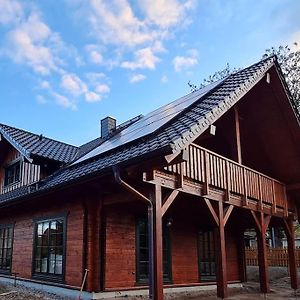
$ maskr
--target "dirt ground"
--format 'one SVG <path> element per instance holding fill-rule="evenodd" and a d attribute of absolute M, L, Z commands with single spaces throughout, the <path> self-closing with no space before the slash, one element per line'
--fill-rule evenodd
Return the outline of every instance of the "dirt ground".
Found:
<path fill-rule="evenodd" d="M 229 296 L 228 300 L 244 300 L 263 299 L 278 300 L 282 299 L 291 300 L 300 299 L 300 289 L 296 292 L 290 288 L 290 281 L 286 268 L 270 268 L 270 282 L 271 292 L 265 296 L 259 292 L 258 273 L 258 269 L 255 267 L 249 267 L 247 273 L 249 282 L 245 283 L 243 288 L 239 289 L 229 289 Z M 70 300 L 70 298 L 64 298 L 51 294 L 36 291 L 31 289 L 25 288 L 20 285 L 16 287 L 9 285 L 0 285 L 0 300 L 51 300 Z M 169 294 L 165 295 L 165 300 L 191 300 L 202 299 L 213 300 L 218 299 L 216 296 L 216 291 L 203 291 L 199 292 L 175 294 Z M 126 297 L 126 299 L 136 300 L 147 299 L 143 297 L 131 297 L 133 298 Z M 115 300 L 124 300 L 124 298 L 112 298 Z"/>

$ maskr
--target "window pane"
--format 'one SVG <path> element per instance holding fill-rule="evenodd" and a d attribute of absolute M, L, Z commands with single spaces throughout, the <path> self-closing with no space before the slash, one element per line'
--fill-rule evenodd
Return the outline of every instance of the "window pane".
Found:
<path fill-rule="evenodd" d="M 37 225 L 38 231 L 37 229 L 36 241 L 35 248 L 36 246 L 35 256 L 36 264 L 35 273 L 46 273 L 50 275 L 62 275 L 63 257 L 63 249 L 64 244 L 63 237 L 64 219 L 55 220 L 40 222 Z"/>

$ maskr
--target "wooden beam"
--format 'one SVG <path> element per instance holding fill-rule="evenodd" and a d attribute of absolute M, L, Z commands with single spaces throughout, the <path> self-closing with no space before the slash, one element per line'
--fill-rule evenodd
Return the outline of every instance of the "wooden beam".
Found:
<path fill-rule="evenodd" d="M 268 263 L 268 255 L 267 250 L 266 237 L 265 232 L 257 230 L 257 236 L 258 254 L 259 272 L 260 282 L 260 286 L 261 292 L 265 294 L 270 292 L 269 282 Z"/>
<path fill-rule="evenodd" d="M 179 191 L 175 190 L 173 190 L 163 202 L 162 209 L 161 208 L 161 212 L 162 218 L 166 212 L 172 204 L 176 198 L 179 193 Z"/>
<path fill-rule="evenodd" d="M 219 226 L 219 219 L 212 205 L 210 200 L 206 198 L 204 198 L 204 200 L 211 214 L 211 215 L 213 218 L 217 226 Z M 223 218 L 222 221 L 223 223 Z"/>
<path fill-rule="evenodd" d="M 187 148 L 182 150 L 165 156 L 165 160 L 166 160 L 168 164 L 173 163 L 175 163 L 183 161 L 188 161 L 189 157 Z"/>
<path fill-rule="evenodd" d="M 224 221 L 222 222 L 224 222 L 224 226 L 226 226 L 226 224 L 232 212 L 234 207 L 233 205 L 229 205 L 224 211 L 225 215 L 224 217 Z"/>
<path fill-rule="evenodd" d="M 154 298 L 156 300 L 163 300 L 163 259 L 162 257 L 163 253 L 162 248 L 163 250 L 162 239 L 162 217 L 161 210 L 162 194 L 161 187 L 155 184 L 153 194 L 151 197 L 154 204 L 154 213 L 155 217 L 154 226 L 154 279 L 154 293 L 155 291 Z"/>
<path fill-rule="evenodd" d="M 284 227 L 286 233 L 287 239 L 288 248 L 289 264 L 289 270 L 291 281 L 291 287 L 296 290 L 299 288 L 298 278 L 297 265 L 296 255 L 295 244 L 294 230 L 293 221 L 291 220 L 283 219 Z"/>
<path fill-rule="evenodd" d="M 241 164 L 242 164 L 242 159 L 241 146 L 240 133 L 240 129 L 239 114 L 237 106 L 235 104 L 234 109 L 234 118 L 235 126 L 236 142 L 237 160 L 238 163 Z"/>
<path fill-rule="evenodd" d="M 225 235 L 225 229 L 223 211 L 223 202 L 219 201 L 221 202 L 218 202 L 218 219 L 220 220 L 219 225 L 215 230 L 215 238 L 216 260 L 216 269 L 217 291 L 217 296 L 223 299 L 227 298 L 228 294 L 227 285 L 227 265 L 226 258 Z"/>
<path fill-rule="evenodd" d="M 256 224 L 257 229 L 261 232 L 262 230 L 261 224 L 255 212 L 251 210 L 250 212 L 253 217 Z"/>

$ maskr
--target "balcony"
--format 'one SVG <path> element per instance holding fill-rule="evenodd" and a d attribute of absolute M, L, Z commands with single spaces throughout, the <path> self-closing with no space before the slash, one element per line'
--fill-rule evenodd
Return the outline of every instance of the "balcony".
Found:
<path fill-rule="evenodd" d="M 208 195 L 219 193 L 224 201 L 239 201 L 239 205 L 255 209 L 263 209 L 268 208 L 273 213 L 280 211 L 287 214 L 288 210 L 288 205 L 285 185 L 279 181 L 238 163 L 208 150 L 197 145 L 193 144 L 188 147 L 188 160 L 167 166 L 160 172 L 160 176 L 164 176 L 163 185 L 167 185 L 172 179 L 176 181 L 176 185 L 180 187 L 183 183 L 187 186 L 197 186 L 202 196 L 210 196 Z"/>

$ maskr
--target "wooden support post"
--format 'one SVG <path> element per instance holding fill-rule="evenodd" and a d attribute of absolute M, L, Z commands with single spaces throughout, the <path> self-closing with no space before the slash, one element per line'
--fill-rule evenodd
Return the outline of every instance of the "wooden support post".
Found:
<path fill-rule="evenodd" d="M 234 109 L 234 118 L 235 124 L 236 144 L 236 148 L 237 162 L 240 164 L 242 164 L 241 144 L 240 135 L 240 129 L 239 114 L 237 106 L 235 104 Z"/>
<path fill-rule="evenodd" d="M 266 239 L 266 231 L 268 227 L 268 225 L 270 221 L 270 216 L 264 216 L 263 212 L 259 212 L 255 217 L 254 216 L 253 212 L 252 214 L 253 216 L 257 225 L 256 231 L 257 235 L 258 255 L 259 270 L 260 280 L 260 288 L 262 293 L 269 293 L 270 291 L 269 283 L 268 262 L 268 257 Z"/>
<path fill-rule="evenodd" d="M 247 282 L 247 274 L 246 265 L 245 246 L 244 229 L 237 231 L 238 241 L 238 249 L 239 267 L 239 272 L 241 280 L 241 282 Z"/>
<path fill-rule="evenodd" d="M 228 294 L 227 285 L 227 268 L 226 259 L 225 236 L 225 229 L 223 213 L 223 202 L 219 201 L 221 202 L 218 202 L 218 211 L 219 225 L 215 230 L 215 238 L 216 260 L 216 269 L 217 291 L 217 296 L 223 299 L 227 298 Z"/>
<path fill-rule="evenodd" d="M 162 239 L 162 208 L 161 210 L 162 202 L 162 193 L 160 185 L 154 185 L 154 193 L 151 195 L 154 206 L 154 219 L 155 217 L 154 226 L 154 270 L 154 300 L 163 300 L 163 259 L 162 254 L 163 256 L 162 248 L 163 250 Z"/>
<path fill-rule="evenodd" d="M 284 225 L 285 231 L 287 238 L 288 249 L 289 263 L 289 270 L 291 283 L 291 287 L 295 290 L 299 288 L 298 278 L 297 265 L 296 258 L 295 241 L 293 224 L 292 220 L 284 220 Z"/>

